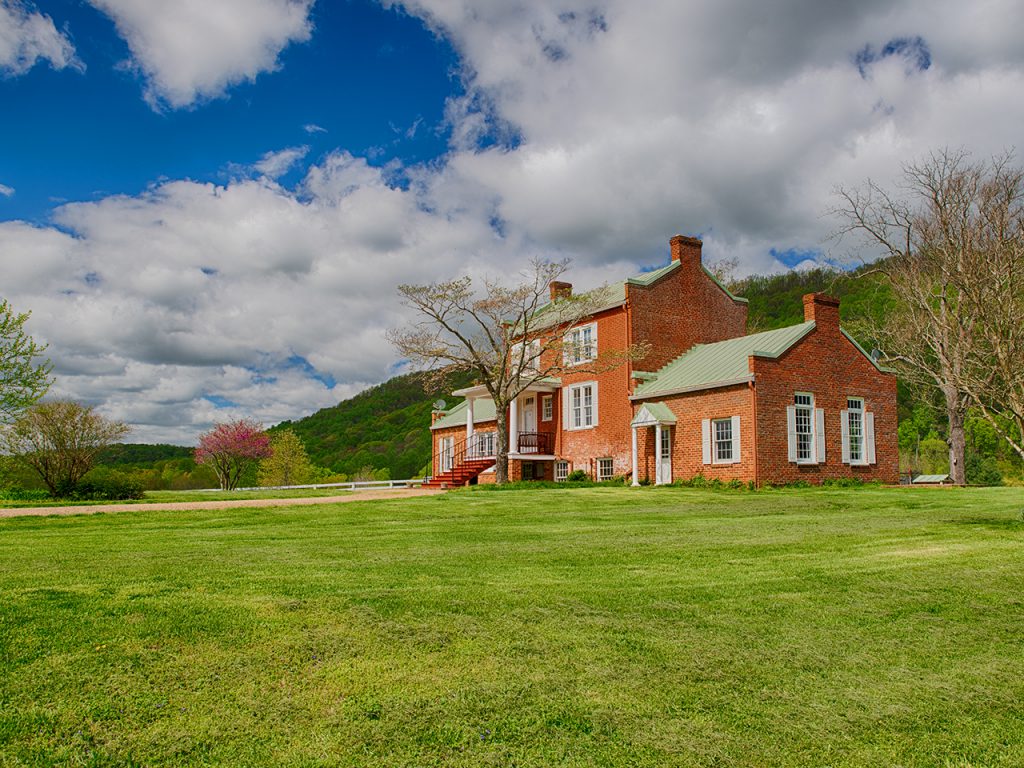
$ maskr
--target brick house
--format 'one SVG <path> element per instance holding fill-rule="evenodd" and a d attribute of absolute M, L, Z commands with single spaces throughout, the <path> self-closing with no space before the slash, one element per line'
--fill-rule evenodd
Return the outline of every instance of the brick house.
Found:
<path fill-rule="evenodd" d="M 677 235 L 670 240 L 672 260 L 667 266 L 606 287 L 594 315 L 573 330 L 573 349 L 582 350 L 582 362 L 604 349 L 622 349 L 635 342 L 648 342 L 651 350 L 645 359 L 598 374 L 573 373 L 571 367 L 558 379 L 543 379 L 521 394 L 509 410 L 509 479 L 562 479 L 578 468 L 597 480 L 620 476 L 660 484 L 697 476 L 761 484 L 848 477 L 898 482 L 896 375 L 878 365 L 839 325 L 839 300 L 818 293 L 804 296 L 804 323 L 746 336 L 747 302 L 731 294 L 701 265 L 701 240 Z M 451 485 L 492 480 L 496 427 L 494 405 L 483 386 L 455 391 L 466 400 L 449 410 L 433 414 L 433 483 Z M 573 289 L 568 283 L 552 283 L 551 298 Z"/>

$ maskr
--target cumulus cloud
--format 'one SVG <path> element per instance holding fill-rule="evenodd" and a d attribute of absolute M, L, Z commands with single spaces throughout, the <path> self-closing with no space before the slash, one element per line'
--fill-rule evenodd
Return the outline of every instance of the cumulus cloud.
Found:
<path fill-rule="evenodd" d="M 741 2 L 698 4 L 664 1 L 638 4 L 623 0 L 567 0 L 558 4 L 432 0 L 408 0 L 399 4 L 453 42 L 462 57 L 466 93 L 448 105 L 455 151 L 445 171 L 451 179 L 488 193 L 506 227 L 539 244 L 599 261 L 626 260 L 649 262 L 664 258 L 663 240 L 674 231 L 705 235 L 710 259 L 739 255 L 744 272 L 782 269 L 771 249 L 826 250 L 831 223 L 823 216 L 835 184 L 859 184 L 867 175 L 891 179 L 902 162 L 935 147 L 965 145 L 981 155 L 1011 146 L 1018 139 L 1024 104 L 1016 95 L 1024 83 L 1024 52 L 1014 33 L 1024 22 L 1024 5 L 1004 0 L 984 9 L 949 0 L 857 3 Z"/>
<path fill-rule="evenodd" d="M 200 0 L 172 3 L 161 0 L 89 0 L 92 4 L 111 18 L 131 50 L 131 64 L 146 78 L 146 99 L 154 106 L 187 107 L 201 100 L 222 96 L 229 86 L 255 79 L 261 73 L 275 70 L 278 66 L 278 56 L 290 43 L 307 41 L 313 32 L 309 15 L 313 0 L 219 0 L 215 2 Z"/>
<path fill-rule="evenodd" d="M 257 172 L 271 179 L 275 179 L 285 174 L 297 165 L 309 152 L 309 146 L 287 148 L 282 150 L 265 153 L 253 167 Z"/>
<path fill-rule="evenodd" d="M 12 76 L 24 74 L 41 60 L 47 61 L 55 69 L 73 68 L 81 70 L 85 67 L 76 55 L 74 47 L 66 34 L 57 30 L 51 17 L 34 10 L 33 6 L 19 0 L 0 0 L 0 73 Z"/>
<path fill-rule="evenodd" d="M 937 147 L 964 145 L 981 156 L 1013 146 L 1024 120 L 1024 49 L 1016 41 L 1024 10 L 1018 2 L 993 2 L 983 14 L 969 4 L 915 0 L 856 3 L 630 3 L 625 0 L 564 0 L 556 5 L 509 1 L 409 0 L 401 5 L 453 42 L 461 57 L 464 91 L 447 104 L 452 143 L 445 157 L 423 166 L 381 168 L 341 147 L 309 166 L 299 183 L 282 185 L 283 172 L 306 158 L 302 147 L 268 152 L 250 173 L 221 186 L 169 179 L 143 193 L 59 206 L 52 227 L 0 223 L 0 252 L 5 253 L 5 294 L 17 307 L 33 310 L 31 331 L 50 343 L 58 377 L 57 392 L 99 403 L 107 414 L 139 425 L 132 439 L 187 442 L 216 419 L 247 414 L 269 423 L 308 414 L 387 377 L 398 364 L 383 331 L 408 320 L 397 301 L 395 285 L 468 274 L 509 275 L 535 255 L 573 257 L 572 282 L 590 286 L 667 261 L 667 237 L 678 231 L 703 236 L 707 262 L 735 256 L 743 273 L 772 271 L 829 257 L 831 189 L 895 177 L 902 162 Z M 267 3 L 258 7 L 291 10 L 299 20 L 280 28 L 261 65 L 240 69 L 231 51 L 250 50 L 235 39 L 224 54 L 181 66 L 144 65 L 143 47 L 153 61 L 170 61 L 188 47 L 143 42 L 174 35 L 169 13 L 157 8 L 126 35 L 154 93 L 174 105 L 218 93 L 228 84 L 273 66 L 281 46 L 308 33 L 308 5 Z M 241 12 L 240 38 L 265 28 Z M 205 19 L 207 5 L 186 6 L 185 20 Z M 134 19 L 127 2 L 102 1 L 108 7 Z"/>
<path fill-rule="evenodd" d="M 236 179 L 222 186 L 177 180 L 161 183 L 139 196 L 112 196 L 93 202 L 65 204 L 54 211 L 55 227 L 33 226 L 23 222 L 0 222 L 0 248 L 5 254 L 4 294 L 18 307 L 33 310 L 30 332 L 48 344 L 58 380 L 52 394 L 96 402 L 106 415 L 135 423 L 134 440 L 189 442 L 212 422 L 244 414 L 272 423 L 309 414 L 390 376 L 396 355 L 384 339 L 385 329 L 405 322 L 395 287 L 405 280 L 425 281 L 464 270 L 481 254 L 502 250 L 483 216 L 463 210 L 438 211 L 427 184 L 401 189 L 388 183 L 388 173 L 348 154 L 338 154 L 313 167 L 293 190 L 265 177 Z"/>

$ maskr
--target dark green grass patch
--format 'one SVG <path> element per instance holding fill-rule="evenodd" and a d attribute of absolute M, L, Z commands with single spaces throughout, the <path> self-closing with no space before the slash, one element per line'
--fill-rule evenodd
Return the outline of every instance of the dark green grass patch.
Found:
<path fill-rule="evenodd" d="M 730 494 L 686 489 L 589 488 L 566 492 L 455 493 L 429 498 L 286 508 L 180 512 L 140 511 L 102 516 L 0 520 L 0 765 L 214 765 L 486 766 L 887 765 L 1010 766 L 1024 764 L 1023 526 L 1024 493 L 1016 489 L 952 490 L 859 489 Z"/>

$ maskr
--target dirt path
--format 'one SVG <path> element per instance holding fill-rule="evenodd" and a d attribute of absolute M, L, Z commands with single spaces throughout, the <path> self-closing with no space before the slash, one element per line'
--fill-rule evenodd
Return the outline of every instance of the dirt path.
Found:
<path fill-rule="evenodd" d="M 0 518 L 24 516 L 75 515 L 130 511 L 155 510 L 159 511 L 221 509 L 245 507 L 266 507 L 342 503 L 367 500 L 405 498 L 436 495 L 445 491 L 417 489 L 387 489 L 383 490 L 364 490 L 352 492 L 345 495 L 296 498 L 180 502 L 170 502 L 41 507 L 0 509 Z"/>

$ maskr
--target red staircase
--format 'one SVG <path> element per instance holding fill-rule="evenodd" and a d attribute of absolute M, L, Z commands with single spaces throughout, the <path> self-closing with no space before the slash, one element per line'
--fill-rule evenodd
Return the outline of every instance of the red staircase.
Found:
<path fill-rule="evenodd" d="M 495 464 L 495 458 L 493 452 L 493 439 L 490 443 L 477 439 L 472 440 L 468 452 L 465 438 L 454 446 L 451 464 L 451 469 L 436 476 L 421 486 L 424 488 L 433 489 L 462 487 L 475 478 L 482 472 Z"/>

